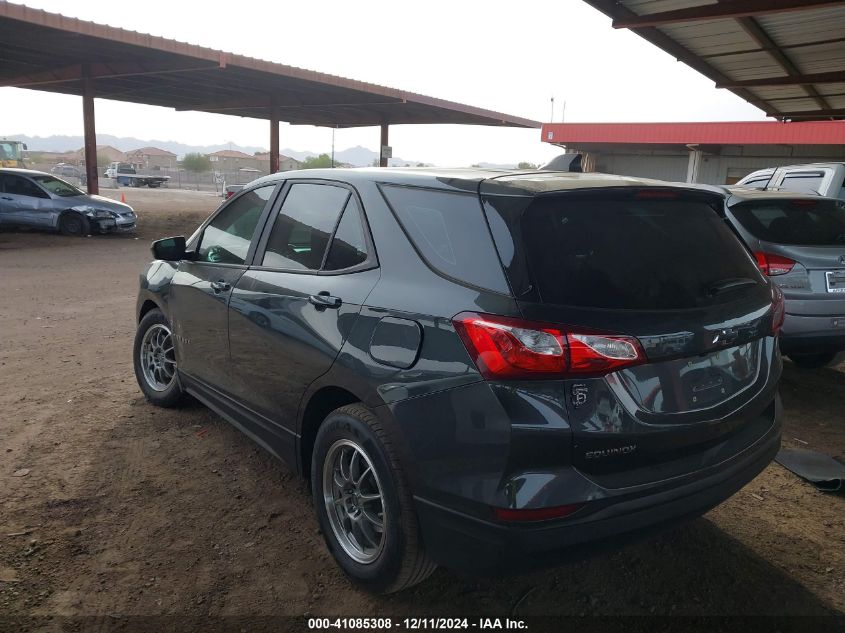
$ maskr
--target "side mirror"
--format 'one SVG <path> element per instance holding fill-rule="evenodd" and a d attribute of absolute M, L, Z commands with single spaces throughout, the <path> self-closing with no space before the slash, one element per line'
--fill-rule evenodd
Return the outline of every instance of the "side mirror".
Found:
<path fill-rule="evenodd" d="M 154 258 L 158 260 L 171 261 L 178 261 L 186 258 L 186 241 L 184 236 L 176 236 L 157 240 L 152 243 L 151 250 Z"/>
<path fill-rule="evenodd" d="M 28 147 L 26 143 L 22 143 L 22 149 L 26 151 L 28 151 Z"/>

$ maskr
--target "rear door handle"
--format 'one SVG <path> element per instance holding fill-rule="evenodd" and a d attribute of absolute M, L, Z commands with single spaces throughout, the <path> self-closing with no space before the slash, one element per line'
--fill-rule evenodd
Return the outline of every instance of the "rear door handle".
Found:
<path fill-rule="evenodd" d="M 1 199 L 9 201 L 11 201 L 14 199 L 12 198 L 7 196 L 3 196 Z"/>
<path fill-rule="evenodd" d="M 328 292 L 324 291 L 314 295 L 309 295 L 309 302 L 315 306 L 319 310 L 324 310 L 328 308 L 337 309 L 342 305 L 342 301 L 339 297 L 331 296 Z"/>
<path fill-rule="evenodd" d="M 215 293 L 225 292 L 231 289 L 231 285 L 223 280 L 219 280 L 214 282 L 211 282 L 210 286 Z"/>

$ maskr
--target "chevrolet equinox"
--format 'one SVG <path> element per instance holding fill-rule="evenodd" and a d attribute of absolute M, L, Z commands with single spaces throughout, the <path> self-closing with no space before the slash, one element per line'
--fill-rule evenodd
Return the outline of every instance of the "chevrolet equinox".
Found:
<path fill-rule="evenodd" d="M 133 362 L 140 388 L 151 403 L 170 408 L 192 395 L 310 480 L 317 518 L 328 547 L 340 567 L 355 582 L 371 591 L 394 592 L 424 580 L 438 565 L 479 572 L 547 565 L 702 514 L 740 489 L 768 464 L 779 447 L 781 408 L 777 390 L 782 365 L 776 338 L 784 317 L 782 293 L 764 276 L 726 221 L 721 194 L 654 181 L 596 174 L 469 170 L 337 169 L 278 173 L 255 181 L 222 205 L 190 238 L 169 238 L 153 243 L 154 260 L 141 275 Z"/>

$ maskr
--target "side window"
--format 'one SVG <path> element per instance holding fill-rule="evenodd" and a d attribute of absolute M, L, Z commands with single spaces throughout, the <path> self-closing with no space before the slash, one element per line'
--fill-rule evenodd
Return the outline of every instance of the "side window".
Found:
<path fill-rule="evenodd" d="M 761 178 L 750 180 L 742 184 L 742 186 L 750 188 L 761 189 L 767 185 L 770 181 L 770 177 Z"/>
<path fill-rule="evenodd" d="M 203 262 L 237 264 L 244 264 L 259 219 L 276 185 L 267 185 L 246 193 L 231 202 L 207 225 L 203 233 L 198 251 L 197 261 Z"/>
<path fill-rule="evenodd" d="M 329 249 L 324 268 L 326 270 L 341 270 L 353 267 L 366 261 L 367 257 L 366 242 L 359 205 L 354 197 L 350 196 Z"/>
<path fill-rule="evenodd" d="M 430 267 L 453 278 L 475 286 L 507 294 L 509 290 L 477 195 L 395 186 L 382 186 L 382 193 L 416 248 Z"/>
<path fill-rule="evenodd" d="M 22 177 L 7 174 L 4 178 L 5 182 L 5 193 L 40 198 L 48 198 L 49 196 L 28 179 Z"/>
<path fill-rule="evenodd" d="M 323 259 L 333 231 L 350 195 L 350 191 L 345 188 L 326 184 L 298 183 L 291 186 L 270 234 L 262 261 L 262 266 L 292 270 L 319 270 L 323 263 Z"/>
<path fill-rule="evenodd" d="M 824 175 L 822 172 L 791 172 L 786 175 L 780 186 L 783 189 L 789 191 L 811 193 L 819 193 Z"/>

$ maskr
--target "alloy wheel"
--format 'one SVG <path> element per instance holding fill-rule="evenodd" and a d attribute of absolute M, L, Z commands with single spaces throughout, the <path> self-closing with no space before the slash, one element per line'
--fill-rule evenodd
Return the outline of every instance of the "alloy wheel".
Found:
<path fill-rule="evenodd" d="M 347 438 L 335 442 L 328 450 L 323 465 L 323 494 L 326 512 L 335 537 L 347 555 L 357 562 L 363 564 L 370 564 L 378 558 L 385 546 L 385 524 L 387 519 L 383 493 L 377 474 L 370 459 L 362 447 Z"/>
<path fill-rule="evenodd" d="M 176 367 L 175 354 L 171 331 L 164 324 L 155 324 L 150 327 L 144 335 L 140 348 L 140 362 L 144 378 L 148 385 L 156 391 L 162 392 L 168 389 L 174 380 Z"/>

